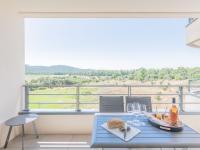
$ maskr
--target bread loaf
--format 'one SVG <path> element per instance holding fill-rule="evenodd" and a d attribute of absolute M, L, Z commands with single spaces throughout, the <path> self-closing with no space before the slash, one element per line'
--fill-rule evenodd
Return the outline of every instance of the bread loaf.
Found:
<path fill-rule="evenodd" d="M 114 118 L 110 120 L 107 122 L 108 129 L 109 128 L 111 129 L 116 128 L 122 128 L 124 125 L 124 121 L 120 119 Z"/>

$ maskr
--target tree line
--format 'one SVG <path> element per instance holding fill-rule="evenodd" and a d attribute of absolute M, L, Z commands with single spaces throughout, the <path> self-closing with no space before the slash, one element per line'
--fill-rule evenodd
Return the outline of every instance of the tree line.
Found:
<path fill-rule="evenodd" d="M 146 81 L 167 80 L 179 80 L 196 79 L 200 78 L 200 67 L 188 68 L 184 67 L 180 67 L 175 69 L 173 68 L 151 69 L 141 68 L 133 70 L 92 70 L 84 72 L 74 73 L 62 74 L 64 73 L 55 73 L 53 74 L 57 76 L 51 76 L 52 74 L 47 77 L 42 77 L 35 79 L 33 79 L 27 83 L 30 85 L 55 86 L 70 85 L 77 84 L 81 84 L 93 82 L 99 82 L 105 80 L 113 79 L 114 80 L 127 80 Z"/>

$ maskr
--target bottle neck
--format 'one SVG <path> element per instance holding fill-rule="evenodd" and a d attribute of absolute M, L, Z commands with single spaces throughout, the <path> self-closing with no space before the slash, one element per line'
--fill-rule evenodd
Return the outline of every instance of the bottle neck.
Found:
<path fill-rule="evenodd" d="M 175 105 L 176 103 L 176 99 L 174 97 L 172 100 L 172 104 Z"/>

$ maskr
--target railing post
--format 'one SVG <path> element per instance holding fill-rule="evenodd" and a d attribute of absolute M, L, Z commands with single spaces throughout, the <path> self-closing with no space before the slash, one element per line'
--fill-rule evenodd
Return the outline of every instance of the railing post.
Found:
<path fill-rule="evenodd" d="M 189 80 L 188 83 L 188 92 L 190 93 L 191 92 L 190 88 L 191 84 L 191 80 Z"/>
<path fill-rule="evenodd" d="M 131 96 L 132 95 L 131 91 L 132 93 L 132 89 L 130 85 L 128 85 L 128 96 Z"/>
<path fill-rule="evenodd" d="M 128 92 L 127 96 L 131 95 L 130 94 L 130 89 L 129 91 L 130 86 L 128 86 Z"/>
<path fill-rule="evenodd" d="M 80 109 L 80 86 L 77 86 L 76 89 L 76 111 L 78 112 L 82 111 Z"/>
<path fill-rule="evenodd" d="M 179 86 L 179 107 L 180 111 L 184 112 L 182 111 L 184 111 L 183 106 L 183 86 Z"/>
<path fill-rule="evenodd" d="M 130 96 L 131 94 L 131 86 L 128 85 L 128 95 L 126 96 Z"/>
<path fill-rule="evenodd" d="M 29 87 L 27 86 L 25 86 L 25 98 L 24 107 L 24 111 L 29 111 Z"/>
<path fill-rule="evenodd" d="M 131 94 L 129 96 L 133 95 L 132 94 L 132 87 L 130 85 L 130 90 L 129 94 Z"/>

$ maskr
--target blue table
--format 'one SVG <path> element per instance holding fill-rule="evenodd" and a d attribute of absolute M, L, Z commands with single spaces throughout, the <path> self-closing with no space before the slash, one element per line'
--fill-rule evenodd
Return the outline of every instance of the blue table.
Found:
<path fill-rule="evenodd" d="M 126 113 L 115 113 L 117 114 L 109 113 L 98 113 L 100 114 L 95 114 L 92 137 L 91 148 L 200 148 L 200 134 L 189 127 L 185 125 L 183 131 L 179 132 L 170 132 L 162 130 L 161 130 L 150 125 L 146 117 L 141 118 L 141 120 L 145 122 L 146 126 L 137 127 L 142 131 L 138 135 L 131 140 L 127 142 L 126 142 L 105 130 L 105 129 L 101 127 L 101 125 L 109 120 L 109 119 L 114 118 L 120 118 L 127 121 L 133 119 L 134 116 L 131 115 Z"/>

